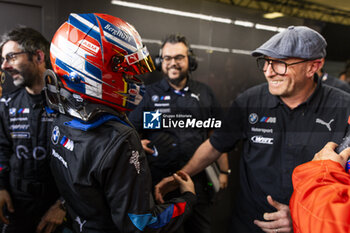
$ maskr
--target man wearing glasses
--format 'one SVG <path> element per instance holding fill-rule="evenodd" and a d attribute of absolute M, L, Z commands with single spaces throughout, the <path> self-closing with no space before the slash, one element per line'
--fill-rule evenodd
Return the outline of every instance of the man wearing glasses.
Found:
<path fill-rule="evenodd" d="M 130 113 L 129 118 L 143 138 L 142 142 L 144 150 L 146 151 L 152 176 L 152 181 L 153 185 L 157 184 L 162 178 L 166 177 L 182 168 L 189 160 L 197 148 L 204 140 L 208 138 L 211 129 L 173 126 L 166 128 L 164 126 L 160 129 L 144 129 L 143 114 L 148 111 L 157 111 L 161 115 L 162 119 L 174 122 L 183 120 L 185 123 L 188 119 L 205 120 L 212 118 L 219 119 L 219 105 L 211 90 L 205 85 L 190 78 L 191 72 L 195 70 L 197 66 L 196 60 L 185 37 L 181 35 L 172 34 L 165 38 L 161 47 L 160 56 L 155 58 L 155 65 L 158 70 L 163 72 L 163 80 L 147 86 L 145 95 L 142 101 L 134 111 Z M 210 233 L 210 207 L 211 194 L 208 190 L 209 187 L 205 172 L 202 172 L 193 178 L 198 199 L 198 204 L 194 208 L 192 216 L 185 222 L 184 228 L 176 232 L 199 233 Z M 219 176 L 221 183 L 221 188 L 225 188 L 227 185 L 229 169 L 226 153 L 218 161 L 222 172 Z M 171 193 L 169 197 L 177 194 Z"/>
<path fill-rule="evenodd" d="M 215 131 L 213 135 L 199 147 L 190 162 L 181 169 L 193 176 L 218 157 L 221 153 L 232 150 L 239 140 L 243 140 L 243 149 L 240 164 L 240 188 L 231 224 L 231 232 L 293 232 L 292 222 L 288 205 L 293 190 L 291 177 L 293 169 L 298 165 L 311 160 L 315 154 L 329 141 L 340 143 L 348 130 L 348 121 L 350 113 L 350 95 L 335 88 L 322 84 L 315 74 L 320 67 L 322 58 L 326 56 L 326 41 L 319 33 L 307 27 L 301 26 L 291 27 L 275 35 L 254 51 L 252 55 L 257 57 L 258 68 L 264 73 L 267 83 L 252 87 L 236 98 L 227 115 L 221 128 Z M 161 198 L 169 184 L 170 179 L 166 178 L 156 187 L 157 197 Z"/>
<path fill-rule="evenodd" d="M 14 85 L 20 87 L 15 91 L 2 97 L 0 103 L 0 210 L 1 232 L 53 232 L 57 226 L 62 222 L 65 215 L 65 210 L 61 209 L 61 203 L 58 199 L 58 193 L 49 167 L 47 142 L 50 137 L 48 133 L 50 125 L 55 115 L 48 109 L 42 91 L 44 86 L 43 73 L 50 66 L 49 51 L 49 42 L 38 32 L 30 28 L 20 27 L 12 30 L 2 36 L 0 45 L 1 59 L 1 69 L 5 71 L 12 77 Z"/>

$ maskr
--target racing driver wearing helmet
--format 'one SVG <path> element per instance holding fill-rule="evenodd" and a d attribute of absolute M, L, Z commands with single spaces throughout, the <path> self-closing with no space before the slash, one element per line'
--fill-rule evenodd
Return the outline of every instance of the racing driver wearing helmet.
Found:
<path fill-rule="evenodd" d="M 68 20 L 58 29 L 51 43 L 50 53 L 53 70 L 47 70 L 45 74 L 46 88 L 46 96 L 51 107 L 59 112 L 57 119 L 53 122 L 51 140 L 51 168 L 60 192 L 63 198 L 62 203 L 73 221 L 74 231 L 88 233 L 115 232 L 171 232 L 177 228 L 189 213 L 196 200 L 193 183 L 187 174 L 180 172 L 173 177 L 180 184 L 181 196 L 161 205 L 154 205 L 151 193 L 151 178 L 145 155 L 137 133 L 126 117 L 125 111 L 130 110 L 141 100 L 143 90 L 141 80 L 133 76 L 153 71 L 154 66 L 147 50 L 142 44 L 140 36 L 132 26 L 123 20 L 109 15 L 92 13 L 94 14 L 71 14 Z"/>

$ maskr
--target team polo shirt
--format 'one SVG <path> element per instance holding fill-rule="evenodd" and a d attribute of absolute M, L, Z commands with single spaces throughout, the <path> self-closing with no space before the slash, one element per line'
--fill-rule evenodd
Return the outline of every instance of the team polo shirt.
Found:
<path fill-rule="evenodd" d="M 221 152 L 227 152 L 233 149 L 239 140 L 243 140 L 243 149 L 240 164 L 240 193 L 238 199 L 239 218 L 254 230 L 253 219 L 262 219 L 264 212 L 275 212 L 276 210 L 267 203 L 266 196 L 270 195 L 279 202 L 288 204 L 293 190 L 291 177 L 293 169 L 300 164 L 310 161 L 316 152 L 320 151 L 327 142 L 333 141 L 339 144 L 349 129 L 348 122 L 350 111 L 350 95 L 330 86 L 324 85 L 319 81 L 315 90 L 308 100 L 292 110 L 283 103 L 279 97 L 270 94 L 266 83 L 253 87 L 237 97 L 224 120 L 222 128 L 215 131 L 209 140 L 214 148 Z"/>
<path fill-rule="evenodd" d="M 211 128 L 181 127 L 178 125 L 174 125 L 177 120 L 195 119 L 204 121 L 208 119 L 213 119 L 218 120 L 220 115 L 220 107 L 210 88 L 204 84 L 194 80 L 189 79 L 184 89 L 178 91 L 172 88 L 166 79 L 161 79 L 163 80 L 147 86 L 145 95 L 137 108 L 129 114 L 129 119 L 141 134 L 143 138 L 149 139 L 150 141 L 157 140 L 159 135 L 163 136 L 165 134 L 170 135 L 173 141 L 171 148 L 162 148 L 162 144 L 157 147 L 158 154 L 154 155 L 149 155 L 148 159 L 151 167 L 153 178 L 155 182 L 166 176 L 170 175 L 185 165 L 192 156 L 199 145 L 208 138 L 208 133 Z M 161 119 L 166 125 L 162 125 L 161 129 L 144 129 L 143 113 L 149 111 L 158 111 L 162 114 Z M 164 170 L 158 174 L 155 174 L 155 170 L 159 171 Z"/>

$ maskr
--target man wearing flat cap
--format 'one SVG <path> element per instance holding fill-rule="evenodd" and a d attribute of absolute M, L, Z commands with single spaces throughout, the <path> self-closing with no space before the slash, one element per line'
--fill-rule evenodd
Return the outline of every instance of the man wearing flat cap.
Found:
<path fill-rule="evenodd" d="M 236 98 L 227 115 L 221 128 L 215 131 L 213 135 L 199 147 L 193 157 L 182 169 L 190 175 L 196 174 L 219 157 L 221 153 L 231 151 L 239 140 L 244 142 L 240 164 L 240 189 L 232 219 L 230 232 L 293 232 L 292 222 L 288 205 L 293 189 L 291 176 L 294 168 L 298 165 L 311 160 L 315 154 L 329 141 L 340 143 L 349 129 L 348 122 L 350 111 L 350 95 L 337 89 L 323 84 L 315 74 L 321 65 L 321 61 L 326 55 L 326 41 L 319 33 L 307 27 L 301 26 L 290 26 L 289 28 L 275 35 L 251 53 L 256 58 L 258 67 L 264 74 L 267 82 L 249 89 Z M 156 186 L 157 197 L 164 195 L 163 190 L 169 190 L 171 178 L 166 178 Z"/>

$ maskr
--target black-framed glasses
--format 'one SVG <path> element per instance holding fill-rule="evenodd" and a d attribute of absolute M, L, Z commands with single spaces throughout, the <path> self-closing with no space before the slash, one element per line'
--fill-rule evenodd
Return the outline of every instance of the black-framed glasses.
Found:
<path fill-rule="evenodd" d="M 4 57 L 1 57 L 0 61 L 0 65 L 2 65 L 5 60 L 9 63 L 13 63 L 11 62 L 15 61 L 16 57 L 21 54 L 27 53 L 29 52 L 23 51 L 19 52 L 11 52 L 5 55 L 5 59 Z"/>
<path fill-rule="evenodd" d="M 309 61 L 310 60 L 304 60 L 297 62 L 291 63 L 287 63 L 283 61 L 279 60 L 269 59 L 263 57 L 259 57 L 258 59 L 257 57 L 257 65 L 260 71 L 266 72 L 267 69 L 270 64 L 271 64 L 272 69 L 276 74 L 280 75 L 284 75 L 287 71 L 288 66 L 294 65 L 302 63 Z"/>
<path fill-rule="evenodd" d="M 176 63 L 180 63 L 184 60 L 186 56 L 179 54 L 181 55 L 171 56 L 166 56 L 162 57 L 162 61 L 166 62 L 164 63 L 169 63 L 174 59 Z"/>

